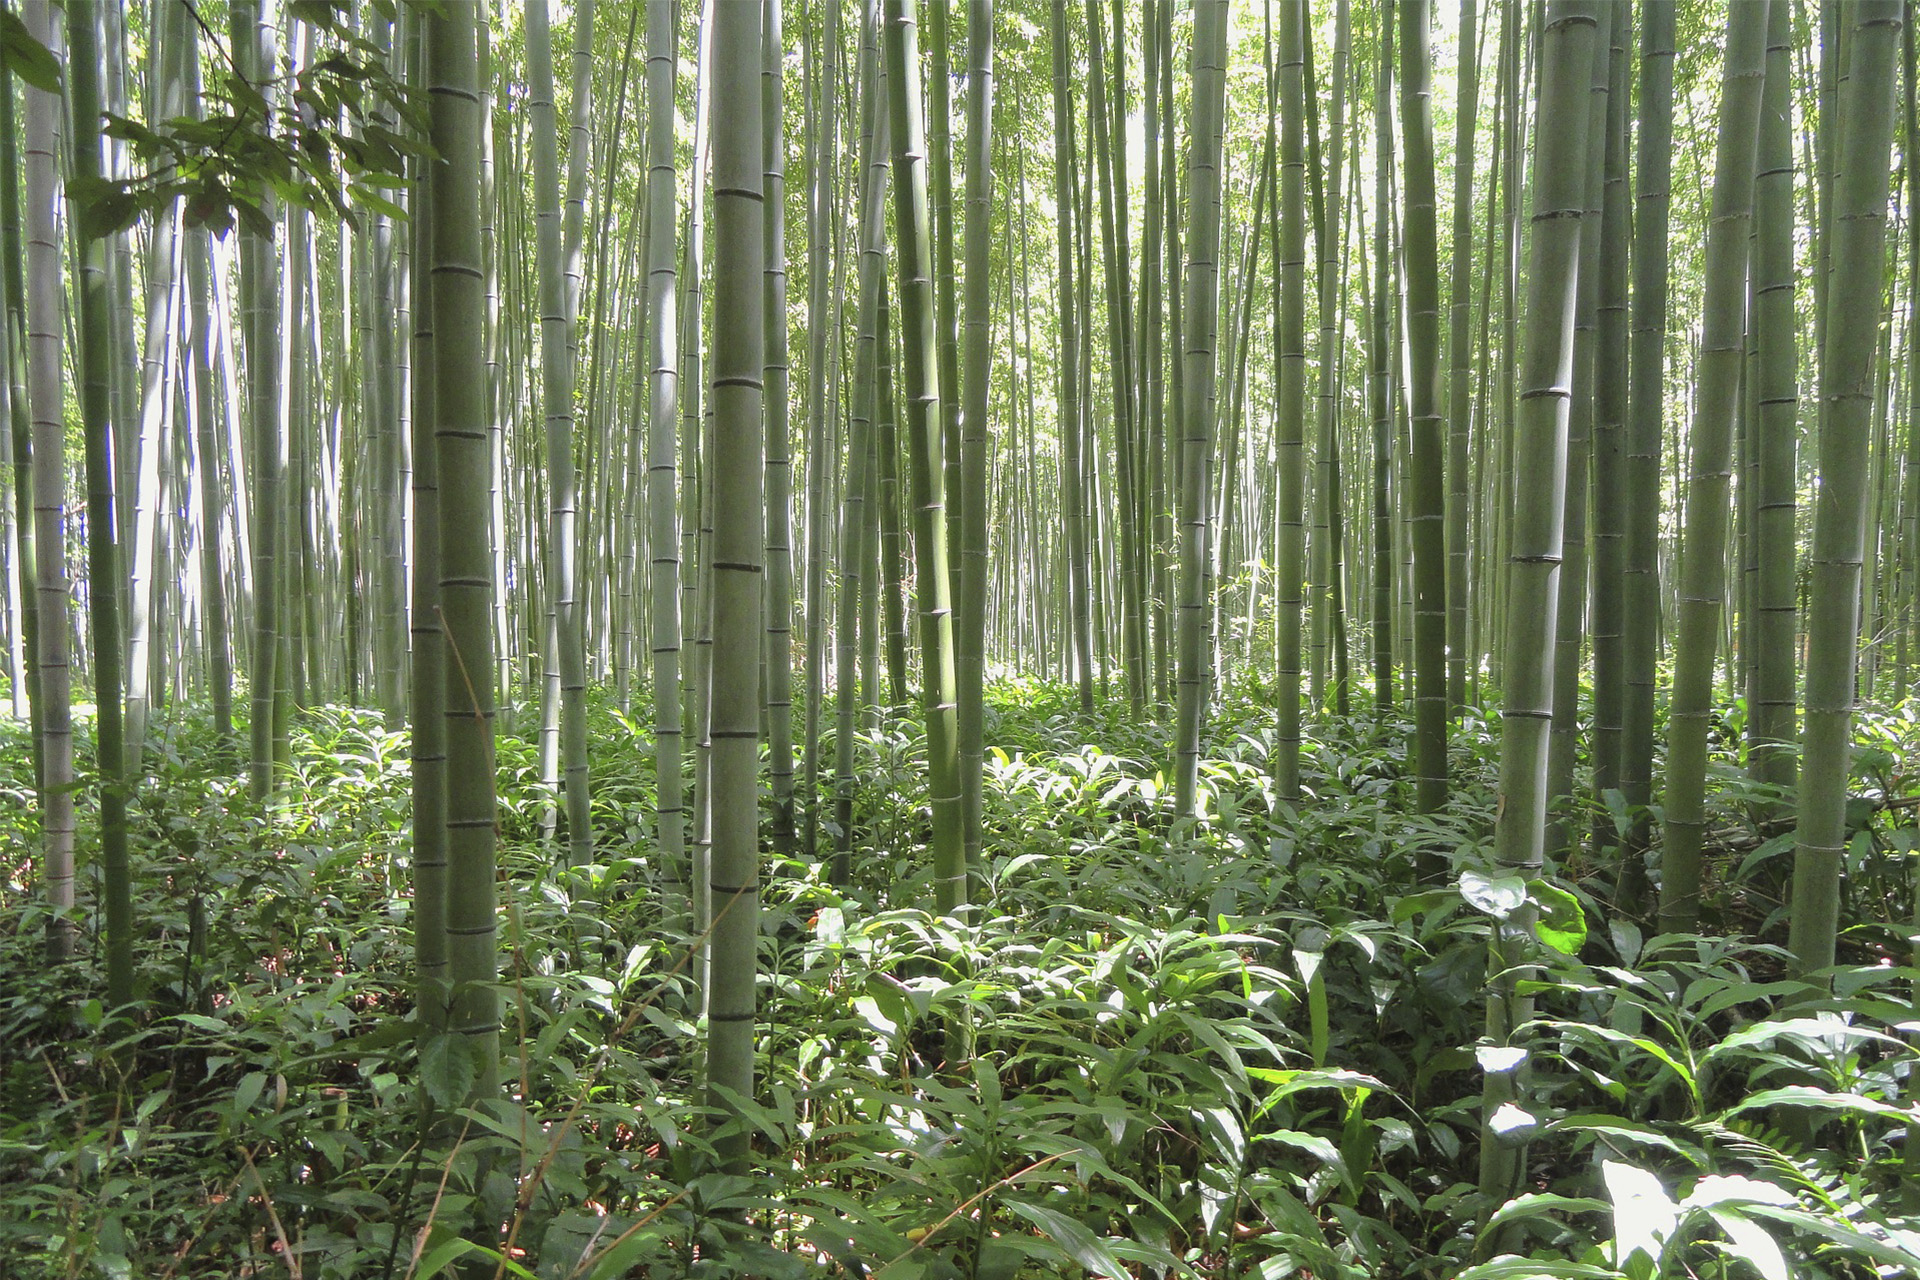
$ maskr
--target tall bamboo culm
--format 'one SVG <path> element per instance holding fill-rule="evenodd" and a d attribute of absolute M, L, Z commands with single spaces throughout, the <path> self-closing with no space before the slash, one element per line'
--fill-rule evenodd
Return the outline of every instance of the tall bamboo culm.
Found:
<path fill-rule="evenodd" d="M 99 778 L 101 887 L 105 927 L 108 1003 L 120 1007 L 133 999 L 132 900 L 127 823 L 128 800 L 123 731 L 122 572 L 116 513 L 110 397 L 114 354 L 108 306 L 107 244 L 81 217 L 72 229 L 76 251 L 78 369 L 85 452 L 90 639 L 93 651 L 96 751 Z M 99 8 L 95 0 L 81 0 L 68 8 L 68 82 L 73 134 L 70 160 L 76 180 L 101 177 Z"/>
<path fill-rule="evenodd" d="M 1505 875 L 1534 876 L 1542 865 L 1547 807 L 1546 775 L 1558 578 L 1560 569 L 1567 424 L 1572 366 L 1572 306 L 1585 190 L 1587 95 L 1595 41 L 1597 0 L 1554 0 L 1546 10 L 1542 42 L 1540 109 L 1534 152 L 1532 226 L 1514 465 L 1527 480 L 1515 509 L 1503 664 L 1505 673 L 1495 861 Z M 1531 1017 L 1531 998 L 1518 987 L 1516 969 L 1531 944 L 1532 915 L 1522 910 L 1498 924 L 1489 971 L 1501 975 L 1488 1001 L 1487 1034 L 1492 1045 L 1507 1045 L 1515 1029 Z M 1522 1168 L 1521 1149 L 1496 1139 L 1493 1126 L 1501 1108 L 1516 1102 L 1518 1063 L 1486 1074 L 1480 1168 L 1481 1191 L 1491 1205 L 1505 1203 Z"/>
<path fill-rule="evenodd" d="M 764 335 L 761 6 L 724 2 L 714 7 L 713 92 L 729 106 L 715 116 L 713 139 L 714 228 L 712 394 L 715 451 L 710 472 L 714 506 L 728 516 L 715 524 L 712 552 L 713 643 L 711 658 L 711 904 L 708 1060 L 708 1103 L 722 1119 L 714 1140 L 722 1159 L 736 1170 L 745 1165 L 750 1134 L 740 1110 L 753 1097 L 758 915 L 760 660 L 763 638 L 764 508 Z"/>
<path fill-rule="evenodd" d="M 426 21 L 432 146 L 430 296 L 433 327 L 433 448 L 438 474 L 439 613 L 444 633 L 442 706 L 445 714 L 447 898 L 446 913 L 449 995 L 448 1029 L 471 1044 L 475 1069 L 469 1096 L 484 1099 L 497 1087 L 500 1019 L 496 933 L 496 837 L 491 553 L 487 536 L 491 447 L 484 380 L 473 376 L 483 363 L 484 276 L 479 235 L 479 100 L 474 7 L 454 4 Z"/>
<path fill-rule="evenodd" d="M 25 94 L 25 162 L 27 279 L 26 338 L 27 394 L 32 422 L 33 508 L 37 608 L 36 663 L 39 673 L 43 877 L 52 913 L 47 944 L 52 958 L 59 961 L 72 953 L 73 937 L 75 813 L 70 650 L 70 591 L 65 556 L 65 396 L 62 336 L 59 157 L 63 110 L 59 95 L 28 87 Z M 45 44 L 54 44 L 51 0 L 28 0 L 24 13 L 30 33 Z"/>
<path fill-rule="evenodd" d="M 1698 918 L 1707 765 L 1714 668 L 1726 591 L 1726 550 L 1733 442 L 1745 345 L 1745 300 L 1761 92 L 1764 88 L 1767 0 L 1748 0 L 1731 11 L 1705 263 L 1703 309 L 1679 580 L 1679 612 L 1675 646 L 1674 687 L 1669 711 L 1665 826 L 1659 918 L 1662 931 L 1690 931 Z"/>
<path fill-rule="evenodd" d="M 1189 137 L 1187 258 L 1185 272 L 1185 330 L 1179 518 L 1180 528 L 1175 793 L 1176 812 L 1195 815 L 1198 803 L 1198 769 L 1208 686 L 1206 569 L 1209 547 L 1207 460 L 1213 433 L 1215 360 L 1212 325 L 1208 321 L 1218 308 L 1227 9 L 1226 0 L 1201 0 L 1195 12 L 1192 113 Z"/>
<path fill-rule="evenodd" d="M 943 427 L 929 211 L 926 135 L 920 88 L 916 0 L 887 0 L 885 54 L 888 73 L 894 173 L 894 208 L 911 481 L 922 674 L 930 786 L 933 876 L 937 909 L 950 916 L 962 910 L 968 893 L 961 821 L 957 696 L 942 443 Z"/>
<path fill-rule="evenodd" d="M 675 226 L 675 124 L 674 90 L 677 66 L 676 0 L 647 0 L 648 181 L 649 223 L 647 276 L 649 317 L 647 484 L 648 542 L 650 559 L 649 626 L 654 716 L 657 839 L 663 864 L 684 898 L 687 883 L 680 662 L 681 649 L 680 534 L 677 501 L 678 336 Z"/>
<path fill-rule="evenodd" d="M 1811 553 L 1805 717 L 1789 944 L 1796 969 L 1815 974 L 1835 961 L 1841 870 L 1847 841 L 1845 818 L 1865 537 L 1866 481 L 1875 379 L 1874 359 L 1885 270 L 1884 252 L 1893 112 L 1894 61 L 1899 44 L 1903 6 L 1896 0 L 1862 0 L 1849 11 L 1854 23 L 1849 73 L 1841 92 L 1839 179 L 1835 186 L 1820 384 L 1819 475 Z"/>

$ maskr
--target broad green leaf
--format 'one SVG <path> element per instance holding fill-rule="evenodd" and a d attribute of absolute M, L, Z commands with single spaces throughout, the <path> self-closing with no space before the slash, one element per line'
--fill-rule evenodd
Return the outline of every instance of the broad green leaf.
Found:
<path fill-rule="evenodd" d="M 1606 1202 L 1596 1198 L 1571 1196 L 1554 1193 L 1529 1193 L 1510 1200 L 1492 1215 L 1480 1227 L 1481 1236 L 1488 1236 L 1509 1221 L 1528 1218 L 1544 1213 L 1567 1214 L 1604 1212 L 1608 1207 Z"/>
<path fill-rule="evenodd" d="M 1503 1145 L 1516 1145 L 1529 1139 L 1539 1128 L 1538 1118 L 1514 1102 L 1508 1101 L 1501 1104 L 1486 1121 L 1487 1127 Z"/>
<path fill-rule="evenodd" d="M 233 1108 L 236 1117 L 243 1116 L 250 1112 L 266 1087 L 267 1077 L 265 1073 L 256 1071 L 246 1073 L 236 1087 Z"/>
<path fill-rule="evenodd" d="M 1791 1280 L 1792 1273 L 1778 1244 L 1767 1230 L 1742 1214 L 1722 1208 L 1710 1209 L 1710 1215 L 1730 1239 L 1731 1245 L 1725 1247 L 1727 1253 L 1746 1262 L 1756 1270 L 1764 1280 Z"/>
<path fill-rule="evenodd" d="M 1796 1203 L 1792 1194 L 1775 1184 L 1739 1175 L 1708 1175 L 1699 1180 L 1681 1202 L 1683 1209 L 1713 1208 L 1729 1205 L 1743 1205 L 1757 1203 L 1791 1206 Z"/>
<path fill-rule="evenodd" d="M 1624 1047 L 1636 1048 L 1654 1058 L 1675 1072 L 1690 1093 L 1694 1091 L 1697 1083 L 1692 1070 L 1656 1041 L 1642 1036 L 1637 1036 L 1598 1024 L 1548 1019 L 1536 1020 L 1533 1025 L 1565 1032 L 1578 1037 L 1590 1037 Z"/>
<path fill-rule="evenodd" d="M 1598 1113 L 1582 1113 L 1565 1116 L 1551 1124 L 1550 1128 L 1556 1131 L 1590 1132 L 1613 1140 L 1644 1144 L 1680 1155 L 1698 1165 L 1704 1161 L 1704 1154 L 1690 1144 L 1684 1146 L 1674 1138 L 1650 1125 L 1639 1121 Z"/>
<path fill-rule="evenodd" d="M 1528 900 L 1527 880 L 1516 875 L 1494 877 L 1478 871 L 1468 870 L 1462 872 L 1457 885 L 1463 898 L 1476 909 L 1498 920 L 1506 920 Z"/>
<path fill-rule="evenodd" d="M 1797 1106 L 1829 1111 L 1847 1112 L 1862 1116 L 1870 1116 L 1906 1124 L 1920 1124 L 1920 1107 L 1904 1107 L 1892 1105 L 1853 1093 L 1836 1093 L 1810 1086 L 1795 1085 L 1762 1091 L 1749 1096 L 1728 1109 L 1728 1114 L 1776 1106 Z"/>
<path fill-rule="evenodd" d="M 1473 1051 L 1481 1069 L 1488 1074 L 1506 1074 L 1514 1071 L 1526 1062 L 1530 1052 L 1524 1048 L 1511 1046 L 1483 1045 Z"/>
<path fill-rule="evenodd" d="M 1615 1262 L 1623 1269 L 1631 1268 L 1636 1254 L 1644 1256 L 1658 1273 L 1666 1242 L 1673 1234 L 1678 1222 L 1678 1207 L 1657 1176 L 1650 1171 L 1616 1161 L 1602 1161 L 1602 1175 L 1614 1207 L 1615 1229 Z"/>
<path fill-rule="evenodd" d="M 426 1251 L 422 1256 L 418 1267 L 413 1273 L 415 1280 L 430 1280 L 445 1270 L 449 1265 L 470 1254 L 488 1252 L 479 1246 L 463 1238 L 455 1236 L 441 1241 Z"/>
<path fill-rule="evenodd" d="M 1458 901 L 1454 891 L 1442 888 L 1408 895 L 1395 900 L 1389 916 L 1393 924 L 1402 924 L 1427 912 L 1452 905 Z"/>
<path fill-rule="evenodd" d="M 1543 879 L 1533 879 L 1527 887 L 1540 912 L 1533 925 L 1536 935 L 1543 943 L 1564 955 L 1576 956 L 1585 943 L 1588 931 L 1584 910 L 1576 897 L 1566 890 Z"/>
<path fill-rule="evenodd" d="M 1920 1233 L 1909 1231 L 1888 1231 L 1886 1239 L 1867 1234 L 1833 1215 L 1809 1212 L 1802 1209 L 1763 1204 L 1754 1204 L 1747 1207 L 1747 1213 L 1783 1223 L 1822 1237 L 1843 1248 L 1857 1251 L 1896 1268 L 1896 1274 L 1920 1274 Z"/>
<path fill-rule="evenodd" d="M 476 1078 L 478 1066 L 474 1047 L 465 1036 L 450 1031 L 429 1036 L 422 1044 L 420 1056 L 420 1076 L 422 1085 L 434 1103 L 443 1107 L 453 1107 L 466 1099 Z"/>
<path fill-rule="evenodd" d="M 1616 951 L 1623 962 L 1630 965 L 1636 962 L 1644 943 L 1642 931 L 1632 921 L 1624 919 L 1613 919 L 1608 922 L 1609 934 Z"/>
<path fill-rule="evenodd" d="M 1905 1047 L 1897 1038 L 1868 1028 L 1850 1025 L 1832 1014 L 1811 1017 L 1772 1019 L 1754 1023 L 1729 1034 L 1703 1054 L 1703 1062 L 1711 1062 L 1724 1056 L 1763 1047 L 1784 1038 L 1819 1056 L 1838 1055 L 1864 1043 L 1878 1043 L 1892 1048 Z"/>
<path fill-rule="evenodd" d="M 1260 1135 L 1263 1140 L 1275 1142 L 1305 1152 L 1323 1165 L 1331 1167 L 1343 1177 L 1347 1177 L 1347 1168 L 1344 1158 L 1336 1146 L 1329 1140 L 1319 1135 L 1291 1130 L 1281 1130 Z"/>
<path fill-rule="evenodd" d="M 1048 1207 L 1017 1199 L 1004 1201 L 1005 1208 L 1025 1219 L 1082 1267 L 1109 1280 L 1128 1280 L 1131 1273 L 1106 1240 L 1096 1236 L 1082 1223 Z"/>
<path fill-rule="evenodd" d="M 1557 1280 L 1618 1280 L 1619 1273 L 1611 1268 L 1584 1263 L 1545 1258 L 1528 1258 L 1515 1255 L 1502 1255 L 1486 1263 L 1480 1264 L 1459 1273 L 1454 1280 L 1537 1280 L 1541 1277 L 1551 1277 Z"/>
<path fill-rule="evenodd" d="M 5 66 L 31 87 L 52 94 L 61 93 L 60 64 L 46 46 L 32 36 L 21 19 L 10 11 L 0 11 L 0 51 L 4 52 Z M 12 91 L 10 86 L 5 86 L 6 93 Z"/>
<path fill-rule="evenodd" d="M 1615 835 L 1624 840 L 1630 830 L 1631 820 L 1628 802 L 1622 790 L 1618 788 L 1605 788 L 1602 794 L 1604 804 L 1613 822 Z"/>
<path fill-rule="evenodd" d="M 232 1030 L 229 1024 L 212 1017 L 195 1013 L 183 1013 L 175 1016 L 175 1020 L 186 1025 L 215 1034 L 223 1034 Z"/>

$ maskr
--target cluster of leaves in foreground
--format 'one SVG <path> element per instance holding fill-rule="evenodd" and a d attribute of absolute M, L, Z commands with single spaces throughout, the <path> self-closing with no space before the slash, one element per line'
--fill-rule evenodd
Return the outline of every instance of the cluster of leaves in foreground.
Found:
<path fill-rule="evenodd" d="M 458 1041 L 421 1037 L 410 1013 L 406 743 L 358 711 L 314 712 L 302 725 L 285 807 L 261 816 L 194 723 L 173 730 L 139 809 L 143 981 L 152 1003 L 134 1019 L 100 1008 L 90 961 L 47 971 L 32 881 L 31 777 L 22 741 L 0 749 L 0 786 L 17 794 L 0 913 L 0 1270 L 47 1275 L 424 1277 L 451 1271 L 542 1277 L 884 1276 L 889 1280 L 1063 1276 L 1862 1276 L 1920 1266 L 1896 1142 L 1909 1123 L 1911 969 L 1873 962 L 1871 929 L 1827 999 L 1804 1000 L 1767 944 L 1643 936 L 1598 908 L 1601 878 L 1509 882 L 1484 874 L 1492 744 L 1472 729 L 1459 735 L 1460 800 L 1444 821 L 1411 816 L 1400 725 L 1340 730 L 1310 746 L 1312 802 L 1291 813 L 1265 785 L 1265 716 L 1255 701 L 1229 704 L 1206 767 L 1206 817 L 1172 820 L 1156 768 L 1167 752 L 1155 729 L 1080 720 L 1056 688 L 1002 686 L 990 714 L 984 909 L 965 925 L 927 915 L 922 737 L 909 721 L 887 718 L 862 737 L 858 884 L 835 889 L 812 864 L 773 867 L 765 885 L 760 1089 L 748 1101 L 756 1172 L 736 1177 L 714 1160 L 702 1086 L 695 958 L 675 904 L 682 871 L 655 861 L 646 719 L 596 708 L 596 865 L 570 869 L 536 835 L 552 803 L 519 741 L 501 743 L 509 1058 L 501 1101 L 462 1107 L 473 1064 Z M 1489 930 L 1517 921 L 1520 902 L 1543 907 L 1543 966 L 1527 977 L 1539 1011 L 1516 1054 L 1479 1045 Z M 1532 1099 L 1504 1132 L 1529 1143 L 1528 1186 L 1481 1231 L 1476 1162 L 1484 1071 L 1526 1070 Z M 1905 722 L 1888 719 L 1863 771 L 1862 860 L 1898 856 Z M 1725 859 L 1714 903 L 1738 919 L 1772 865 L 1757 837 Z M 1414 891 L 1414 849 L 1453 850 L 1461 882 Z M 950 1028 L 970 1028 L 972 1057 L 946 1062 Z M 1856 913 L 1877 907 L 1863 861 Z"/>

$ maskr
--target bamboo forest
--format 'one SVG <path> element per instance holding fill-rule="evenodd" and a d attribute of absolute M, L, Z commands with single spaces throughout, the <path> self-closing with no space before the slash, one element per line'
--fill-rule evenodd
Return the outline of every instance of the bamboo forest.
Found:
<path fill-rule="evenodd" d="M 0 0 L 0 1280 L 620 1280 L 1861 1279 L 1920 1275 L 1920 51 L 1909 0 Z"/>

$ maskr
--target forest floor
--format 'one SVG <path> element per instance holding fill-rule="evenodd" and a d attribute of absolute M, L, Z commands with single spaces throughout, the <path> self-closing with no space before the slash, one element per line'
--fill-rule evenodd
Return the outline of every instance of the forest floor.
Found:
<path fill-rule="evenodd" d="M 774 862 L 764 881 L 759 1048 L 750 1176 L 716 1161 L 702 1084 L 698 971 L 677 872 L 655 859 L 648 716 L 593 706 L 595 863 L 569 869 L 540 829 L 552 802 L 525 739 L 500 740 L 504 1083 L 499 1101 L 465 1107 L 475 1061 L 457 1037 L 424 1035 L 412 1017 L 407 740 L 366 712 L 334 707 L 302 715 L 284 799 L 263 814 L 195 711 L 175 712 L 134 805 L 141 1006 L 106 1010 L 94 938 L 70 964 L 46 965 L 32 768 L 23 728 L 0 728 L 0 857 L 0 1276 L 588 1277 L 877 1276 L 892 1280 L 1071 1276 L 1868 1276 L 1920 1269 L 1920 1178 L 1901 1163 L 1912 1095 L 1915 718 L 1904 709 L 1861 716 L 1841 970 L 1816 989 L 1786 980 L 1782 948 L 1791 839 L 1730 756 L 1717 763 L 1716 841 L 1700 934 L 1662 937 L 1611 908 L 1612 858 L 1576 853 L 1536 880 L 1497 876 L 1489 863 L 1497 731 L 1477 716 L 1455 723 L 1453 801 L 1443 816 L 1416 816 L 1399 718 L 1320 724 L 1305 749 L 1306 803 L 1277 805 L 1266 774 L 1272 719 L 1256 689 L 1230 693 L 1214 720 L 1202 818 L 1172 817 L 1164 731 L 1113 712 L 1088 720 L 1059 687 L 1004 682 L 990 690 L 981 907 L 968 923 L 929 914 L 923 733 L 912 717 L 886 716 L 860 736 L 853 884 L 833 886 L 813 859 Z M 1505 1051 L 1485 1039 L 1490 935 L 1529 926 L 1539 945 L 1524 980 L 1538 1011 Z M 1518 1072 L 1521 1104 L 1497 1115 L 1490 1140 L 1524 1147 L 1519 1183 L 1491 1196 L 1478 1185 L 1487 1073 Z M 1416 884 L 1415 852 L 1446 849 L 1456 880 Z M 1621 831 L 1635 818 L 1615 799 L 1574 824 Z M 82 896 L 92 883 L 90 794 L 82 790 Z"/>

